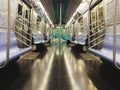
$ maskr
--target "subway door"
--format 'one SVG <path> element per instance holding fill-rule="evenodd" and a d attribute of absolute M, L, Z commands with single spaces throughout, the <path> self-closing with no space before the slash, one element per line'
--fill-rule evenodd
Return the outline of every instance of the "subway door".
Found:
<path fill-rule="evenodd" d="M 24 32 L 23 30 L 22 34 L 25 38 L 22 39 L 22 41 L 29 45 L 30 45 L 30 41 L 28 40 L 32 40 L 30 38 L 31 29 L 30 28 L 30 16 L 31 10 L 27 5 L 23 3 L 24 8 L 23 9 L 23 20 L 24 18 L 23 23 L 23 28 Z M 27 47 L 24 43 L 23 47 Z"/>
<path fill-rule="evenodd" d="M 102 43 L 100 43 L 101 39 L 102 41 L 104 37 L 103 33 L 104 35 L 105 30 L 105 26 L 104 13 L 103 3 L 101 3 L 97 5 L 91 10 L 91 23 L 90 24 L 91 28 L 90 32 L 91 36 L 90 39 L 92 42 L 90 44 L 91 46 L 94 45 L 96 46 L 92 48 L 101 49 L 102 45 Z"/>
<path fill-rule="evenodd" d="M 23 40 L 22 35 L 23 30 L 22 32 L 23 28 L 23 2 L 20 0 L 18 1 L 17 14 L 15 25 L 15 30 L 18 43 L 18 47 L 21 48 L 23 47 L 22 38 Z"/>
<path fill-rule="evenodd" d="M 101 36 L 98 40 L 97 42 L 99 42 L 103 40 L 104 39 L 105 29 L 105 23 L 104 14 L 104 10 L 103 3 L 101 3 L 99 5 L 98 3 L 97 12 L 98 17 L 97 15 L 98 25 L 98 36 Z M 102 47 L 102 43 L 99 43 L 97 46 L 98 49 L 101 49 Z"/>
<path fill-rule="evenodd" d="M 97 34 L 95 34 L 97 31 L 97 27 L 96 29 L 97 25 L 97 16 L 96 7 L 94 7 L 91 11 L 91 17 L 90 28 L 91 26 L 90 33 L 90 41 L 92 41 L 90 44 L 90 46 L 92 46 L 96 44 L 97 42 L 95 39 L 97 38 Z M 96 46 L 92 48 L 98 48 Z M 94 40 L 94 41 L 93 42 L 93 40 Z"/>

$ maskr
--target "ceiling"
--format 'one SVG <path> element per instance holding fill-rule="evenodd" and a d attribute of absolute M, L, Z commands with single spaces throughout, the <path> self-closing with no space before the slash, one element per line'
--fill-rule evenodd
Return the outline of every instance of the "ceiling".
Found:
<path fill-rule="evenodd" d="M 75 11 L 79 5 L 81 1 L 82 0 L 40 0 L 43 5 L 45 9 L 48 13 L 51 19 L 54 23 L 54 24 L 58 24 L 60 20 L 60 6 L 62 6 L 62 22 L 63 24 L 67 23 L 67 22 Z"/>

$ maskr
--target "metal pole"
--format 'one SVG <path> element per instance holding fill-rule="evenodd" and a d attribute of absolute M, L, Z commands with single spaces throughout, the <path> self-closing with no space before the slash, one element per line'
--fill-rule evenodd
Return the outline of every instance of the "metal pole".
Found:
<path fill-rule="evenodd" d="M 7 41 L 8 39 L 7 46 L 7 63 L 9 61 L 9 57 L 10 47 L 10 31 L 11 33 L 10 28 L 10 0 L 8 0 L 8 30 Z"/>
<path fill-rule="evenodd" d="M 60 42 L 61 34 L 61 28 L 62 24 L 61 26 L 62 22 L 62 2 L 60 5 L 60 17 L 59 30 L 59 55 L 61 52 L 61 40 Z"/>
<path fill-rule="evenodd" d="M 7 39 L 7 44 L 6 49 L 7 47 L 6 56 L 6 61 L 4 65 L 0 66 L 0 68 L 2 68 L 6 66 L 9 61 L 9 57 L 10 47 L 10 0 L 8 0 L 8 26 Z"/>
<path fill-rule="evenodd" d="M 114 20 L 114 25 L 113 38 L 113 61 L 115 65 L 119 70 L 120 68 L 120 67 L 116 62 L 116 27 L 117 21 L 116 23 L 117 19 L 117 5 L 118 1 L 117 3 L 118 0 L 115 0 L 115 7 Z"/>

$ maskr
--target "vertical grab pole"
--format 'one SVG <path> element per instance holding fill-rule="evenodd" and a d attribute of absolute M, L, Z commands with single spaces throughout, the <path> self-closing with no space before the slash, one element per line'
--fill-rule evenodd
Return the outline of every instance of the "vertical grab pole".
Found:
<path fill-rule="evenodd" d="M 7 47 L 6 57 L 6 61 L 4 65 L 0 66 L 0 68 L 2 68 L 6 66 L 9 60 L 9 56 L 10 48 L 10 0 L 8 0 L 8 26 L 7 39 L 7 44 L 6 49 Z"/>
<path fill-rule="evenodd" d="M 9 61 L 9 57 L 10 47 L 10 31 L 11 33 L 10 28 L 10 0 L 8 0 L 8 29 L 7 42 L 8 40 L 7 45 L 7 63 Z"/>
<path fill-rule="evenodd" d="M 120 68 L 120 67 L 116 62 L 116 27 L 117 21 L 116 23 L 117 17 L 117 5 L 118 1 L 117 3 L 118 0 L 115 0 L 115 7 L 114 20 L 114 25 L 113 38 L 113 61 L 115 65 L 119 70 Z"/>
<path fill-rule="evenodd" d="M 88 11 L 89 9 L 88 14 L 88 46 L 90 49 L 90 6 L 89 4 L 89 8 Z"/>
<path fill-rule="evenodd" d="M 8 40 L 7 45 L 7 63 L 9 61 L 9 57 L 10 47 L 10 0 L 8 0 L 8 29 L 7 42 Z"/>
<path fill-rule="evenodd" d="M 60 26 L 59 33 L 59 55 L 61 52 L 61 40 L 60 42 L 61 34 L 61 30 L 62 18 L 62 2 L 60 5 L 60 17 L 59 28 Z"/>
<path fill-rule="evenodd" d="M 88 13 L 89 11 L 88 16 L 88 27 L 89 31 L 88 32 L 88 45 L 90 49 L 90 7 L 93 1 L 94 0 L 91 0 L 89 4 L 88 11 L 89 9 Z"/>

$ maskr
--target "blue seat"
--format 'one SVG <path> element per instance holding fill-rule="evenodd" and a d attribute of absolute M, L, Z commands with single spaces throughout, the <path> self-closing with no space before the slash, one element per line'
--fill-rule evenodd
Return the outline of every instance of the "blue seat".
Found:
<path fill-rule="evenodd" d="M 85 45 L 86 44 L 87 36 L 88 35 L 78 35 L 76 36 L 74 41 L 72 41 L 72 43 L 81 45 Z"/>
<path fill-rule="evenodd" d="M 33 34 L 33 44 L 37 44 L 44 43 L 44 36 L 40 34 Z"/>
<path fill-rule="evenodd" d="M 22 55 L 31 50 L 32 50 L 32 47 L 24 48 L 20 49 L 19 47 L 18 49 L 18 46 L 15 34 L 16 33 L 12 32 L 10 34 L 10 52 L 9 61 L 11 61 L 16 58 Z M 5 31 L 0 31 L 0 65 L 4 64 L 6 60 L 6 56 L 7 48 L 6 49 L 7 45 L 7 32 Z"/>
<path fill-rule="evenodd" d="M 45 39 L 44 41 L 44 36 L 41 34 L 33 34 L 33 44 L 37 44 L 49 42 L 48 41 L 51 39 L 47 37 L 46 41 Z"/>
<path fill-rule="evenodd" d="M 98 50 L 90 48 L 89 47 L 89 51 L 90 51 L 95 54 L 101 57 L 105 60 L 109 61 L 109 62 L 113 63 L 113 35 L 107 35 L 109 34 L 105 35 L 104 41 L 103 42 L 102 49 Z M 120 65 L 120 34 L 117 34 L 116 37 L 117 37 L 116 42 L 116 63 Z"/>

